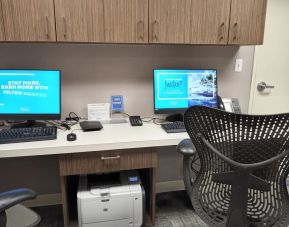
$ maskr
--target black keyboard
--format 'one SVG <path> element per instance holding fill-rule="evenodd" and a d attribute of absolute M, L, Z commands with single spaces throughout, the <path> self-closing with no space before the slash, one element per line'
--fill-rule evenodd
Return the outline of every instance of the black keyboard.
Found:
<path fill-rule="evenodd" d="M 185 127 L 184 122 L 175 122 L 171 123 L 165 123 L 161 125 L 164 130 L 168 133 L 175 133 L 186 132 L 186 131 Z"/>
<path fill-rule="evenodd" d="M 57 138 L 57 128 L 54 126 L 47 126 L 43 127 L 36 127 L 24 128 L 4 129 L 0 130 L 0 144 L 10 143 L 27 142 L 35 141 L 48 140 L 53 140 Z"/>

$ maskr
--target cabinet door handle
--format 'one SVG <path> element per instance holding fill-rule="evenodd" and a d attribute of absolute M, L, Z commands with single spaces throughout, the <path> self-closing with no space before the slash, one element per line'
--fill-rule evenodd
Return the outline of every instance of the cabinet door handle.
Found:
<path fill-rule="evenodd" d="M 143 21 L 141 19 L 137 24 L 137 31 L 138 41 L 142 41 L 143 42 L 144 40 L 145 26 Z"/>
<path fill-rule="evenodd" d="M 50 40 L 50 25 L 48 16 L 45 17 L 46 25 L 46 36 L 47 40 Z"/>
<path fill-rule="evenodd" d="M 64 39 L 67 39 L 67 22 L 65 17 L 62 18 L 63 22 L 63 35 Z"/>
<path fill-rule="evenodd" d="M 237 38 L 238 30 L 238 23 L 236 22 L 234 23 L 233 34 L 233 40 L 234 42 Z"/>
<path fill-rule="evenodd" d="M 107 157 L 103 157 L 102 155 L 101 160 L 111 160 L 120 159 L 120 155 L 116 155 L 118 156 Z"/>
<path fill-rule="evenodd" d="M 158 22 L 159 21 L 155 20 L 154 21 L 152 24 L 152 40 L 153 42 L 157 42 L 158 40 L 157 32 L 158 28 Z"/>
<path fill-rule="evenodd" d="M 219 32 L 218 37 L 219 40 L 217 41 L 222 42 L 224 40 L 225 28 L 225 24 L 223 21 L 219 28 Z"/>

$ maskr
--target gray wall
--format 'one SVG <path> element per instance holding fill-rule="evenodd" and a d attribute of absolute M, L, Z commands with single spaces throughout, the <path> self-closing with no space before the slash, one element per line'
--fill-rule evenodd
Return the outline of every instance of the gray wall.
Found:
<path fill-rule="evenodd" d="M 253 61 L 254 47 L 225 47 L 159 45 L 144 46 L 140 45 L 108 45 L 66 44 L 0 44 L 0 68 L 38 69 L 61 69 L 63 73 L 62 88 L 62 100 L 63 116 L 73 110 L 85 118 L 86 114 L 86 104 L 96 102 L 108 102 L 112 94 L 120 94 L 124 96 L 125 106 L 125 111 L 130 114 L 153 115 L 153 103 L 152 70 L 156 68 L 216 68 L 218 72 L 219 94 L 224 97 L 238 97 L 243 111 L 247 113 L 248 105 Z M 13 159 L 0 159 L 0 190 L 21 186 L 31 187 L 42 194 L 59 192 L 59 185 L 57 173 L 57 157 L 53 156 Z M 161 148 L 159 152 L 159 163 L 158 180 L 163 181 L 181 179 L 181 160 L 173 148 Z M 244 58 L 244 67 L 242 73 L 234 73 L 234 66 L 236 57 Z M 167 168 L 169 166 L 175 166 L 175 169 Z"/>

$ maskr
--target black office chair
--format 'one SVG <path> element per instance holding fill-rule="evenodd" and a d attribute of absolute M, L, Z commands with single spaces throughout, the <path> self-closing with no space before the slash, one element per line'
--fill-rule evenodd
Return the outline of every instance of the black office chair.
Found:
<path fill-rule="evenodd" d="M 14 206 L 24 201 L 36 198 L 36 194 L 34 191 L 27 189 L 18 189 L 10 191 L 1 193 L 0 194 L 0 227 L 5 227 L 7 222 L 6 214 L 6 210 L 9 208 Z"/>
<path fill-rule="evenodd" d="M 242 115 L 230 113 L 219 110 L 206 107 L 196 106 L 188 109 L 184 116 L 184 120 L 187 131 L 196 149 L 201 165 L 191 188 L 191 198 L 193 206 L 197 213 L 208 225 L 216 227 L 222 226 L 233 227 L 262 226 L 288 226 L 289 222 L 289 198 L 286 185 L 286 180 L 289 170 L 289 114 L 283 114 L 258 116 Z"/>

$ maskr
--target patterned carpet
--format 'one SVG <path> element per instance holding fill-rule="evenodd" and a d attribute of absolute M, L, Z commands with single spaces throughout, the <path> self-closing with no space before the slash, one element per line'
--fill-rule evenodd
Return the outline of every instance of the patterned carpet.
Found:
<path fill-rule="evenodd" d="M 207 227 L 207 225 L 194 213 L 193 208 L 186 193 L 183 191 L 179 192 L 167 193 L 159 194 L 157 197 L 157 201 L 156 226 L 161 227 Z"/>
<path fill-rule="evenodd" d="M 190 202 L 189 198 L 185 192 L 181 191 L 182 192 L 165 193 L 157 195 L 157 205 L 156 222 L 156 226 L 161 227 L 207 227 L 207 225 L 196 215 Z"/>
<path fill-rule="evenodd" d="M 208 227 L 194 212 L 191 204 L 187 195 L 185 191 L 181 191 L 179 192 L 163 193 L 157 195 L 156 223 L 156 227 Z M 62 214 L 62 208 L 59 204 L 58 206 L 51 206 L 34 208 L 35 211 L 40 215 L 42 219 L 38 227 L 63 227 Z"/>

